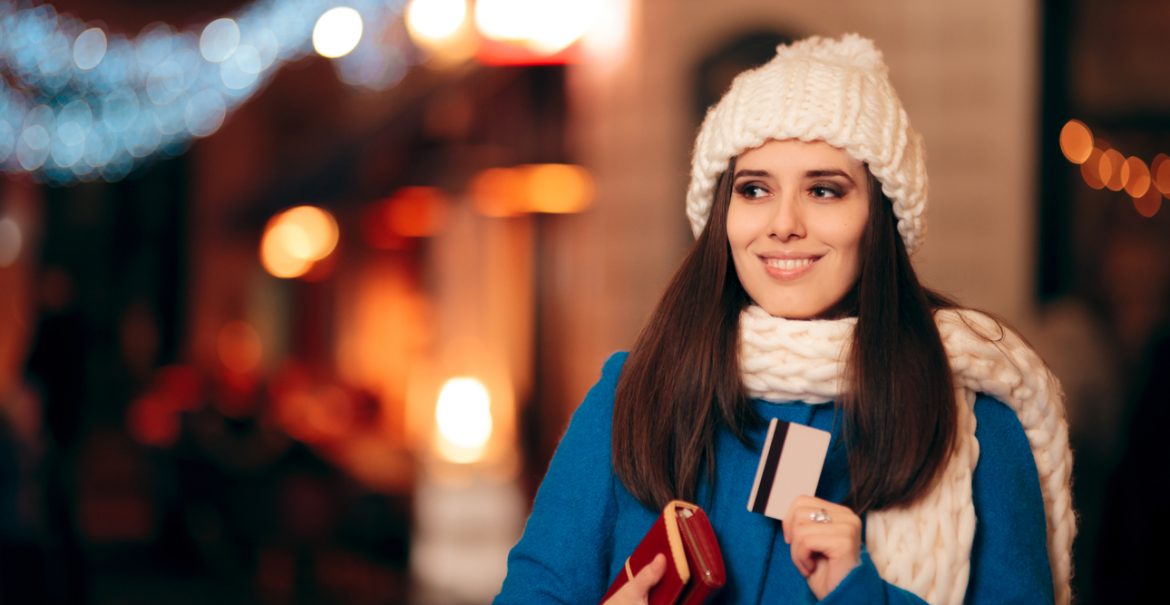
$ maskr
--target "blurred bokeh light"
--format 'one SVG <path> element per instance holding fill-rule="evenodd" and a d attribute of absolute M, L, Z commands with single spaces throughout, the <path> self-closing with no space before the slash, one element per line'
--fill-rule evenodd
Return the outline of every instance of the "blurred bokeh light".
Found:
<path fill-rule="evenodd" d="M 277 278 L 295 278 L 305 275 L 315 263 L 329 256 L 338 245 L 339 231 L 336 221 L 330 213 L 314 206 L 302 205 L 279 213 L 270 219 L 262 237 L 260 247 L 260 258 L 266 270 Z"/>
<path fill-rule="evenodd" d="M 1093 140 L 1092 131 L 1082 122 L 1076 119 L 1068 121 L 1062 129 L 1060 135 L 1060 141 L 1061 149 L 1067 159 L 1074 164 L 1083 164 L 1089 157 L 1093 148 Z"/>
<path fill-rule="evenodd" d="M 455 463 L 471 463 L 480 459 L 492 433 L 492 421 L 490 397 L 486 388 L 478 379 L 466 377 L 456 377 L 448 380 L 441 388 L 435 410 L 435 417 L 438 434 L 438 454 Z"/>
<path fill-rule="evenodd" d="M 317 53 L 326 58 L 340 58 L 350 53 L 358 46 L 363 34 L 363 23 L 361 14 L 351 7 L 335 7 L 322 14 L 318 19 L 314 27 L 312 38 L 313 46 Z"/>

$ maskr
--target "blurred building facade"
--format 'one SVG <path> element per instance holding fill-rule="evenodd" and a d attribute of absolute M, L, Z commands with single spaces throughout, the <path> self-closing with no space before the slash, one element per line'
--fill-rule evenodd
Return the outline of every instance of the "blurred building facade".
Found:
<path fill-rule="evenodd" d="M 767 59 L 777 41 L 856 31 L 873 39 L 885 54 L 895 86 L 929 149 L 930 233 L 914 260 L 925 283 L 1018 325 L 1051 360 L 1069 392 L 1084 520 L 1076 567 L 1082 603 L 1090 601 L 1104 489 L 1126 446 L 1132 408 L 1149 392 L 1147 354 L 1167 316 L 1166 212 L 1139 217 L 1123 193 L 1084 185 L 1078 168 L 1061 158 L 1056 134 L 1069 118 L 1080 118 L 1128 153 L 1150 158 L 1169 149 L 1165 111 L 1170 88 L 1154 75 L 1170 8 L 1143 2 L 843 1 L 828 10 L 819 2 L 611 0 L 595 45 L 583 41 L 555 58 L 443 59 L 420 44 L 400 82 L 381 91 L 351 87 L 319 56 L 291 62 L 215 131 L 177 158 L 153 161 L 118 182 L 52 186 L 17 173 L 0 174 L 0 213 L 24 224 L 20 259 L 0 268 L 0 387 L 10 473 L 0 525 L 43 563 L 24 576 L 0 575 L 27 602 L 148 602 L 164 593 L 197 603 L 213 599 L 283 603 L 480 602 L 504 567 L 497 545 L 518 535 L 523 509 L 570 415 L 610 353 L 630 346 L 692 238 L 682 210 L 692 140 L 702 114 L 738 70 Z M 441 539 L 421 537 L 420 502 L 454 502 L 471 494 L 492 499 L 499 531 L 455 535 L 481 546 L 482 569 L 461 591 L 410 567 L 421 543 L 442 557 Z M 336 243 L 297 277 L 278 279 L 260 255 L 282 212 L 302 204 L 327 210 L 337 232 Z M 156 20 L 182 27 L 238 11 L 246 2 L 179 3 L 56 2 L 57 9 L 131 35 Z M 436 414 L 444 383 L 460 376 L 479 379 L 492 405 L 457 413 L 491 429 L 480 443 L 444 431 Z M 408 41 L 398 21 L 378 39 Z M 428 505 L 422 509 L 456 516 L 476 513 Z"/>

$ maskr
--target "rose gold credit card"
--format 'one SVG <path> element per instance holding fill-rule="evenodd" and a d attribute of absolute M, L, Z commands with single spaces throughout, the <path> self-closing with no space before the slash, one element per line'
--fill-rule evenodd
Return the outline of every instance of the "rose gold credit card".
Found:
<path fill-rule="evenodd" d="M 748 510 L 759 513 L 782 521 L 793 500 L 800 495 L 814 496 L 830 443 L 830 432 L 803 425 L 772 419 L 769 425 L 766 439 L 747 506 Z"/>

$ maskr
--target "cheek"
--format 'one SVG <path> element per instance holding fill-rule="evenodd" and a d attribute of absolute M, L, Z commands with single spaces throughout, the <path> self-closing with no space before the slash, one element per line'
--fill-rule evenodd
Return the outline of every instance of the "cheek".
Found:
<path fill-rule="evenodd" d="M 840 249 L 851 251 L 855 253 L 860 249 L 861 241 L 864 231 L 864 223 L 854 224 L 844 225 L 842 229 L 837 233 L 837 244 Z"/>
<path fill-rule="evenodd" d="M 850 276 L 850 282 L 856 280 L 860 271 L 860 260 L 862 235 L 864 232 L 864 223 L 860 228 L 852 234 L 847 254 Z"/>
<path fill-rule="evenodd" d="M 742 211 L 737 211 L 734 206 L 729 211 L 727 215 L 726 230 L 729 243 L 734 252 L 750 243 L 754 237 L 755 233 L 755 224 L 749 214 Z"/>
<path fill-rule="evenodd" d="M 841 274 L 842 279 L 851 283 L 857 278 L 860 268 L 861 241 L 865 230 L 868 215 L 845 218 L 835 224 L 831 233 L 825 232 L 825 238 L 831 238 L 833 246 L 839 254 Z"/>
<path fill-rule="evenodd" d="M 839 249 L 851 251 L 855 253 L 860 249 L 861 243 L 868 220 L 868 211 L 843 218 L 837 225 L 832 236 L 836 244 Z"/>
<path fill-rule="evenodd" d="M 726 216 L 726 227 L 729 235 L 735 234 L 741 239 L 753 239 L 758 238 L 761 232 L 766 230 L 774 217 L 776 202 L 759 201 L 752 203 L 734 197 L 730 202 Z"/>

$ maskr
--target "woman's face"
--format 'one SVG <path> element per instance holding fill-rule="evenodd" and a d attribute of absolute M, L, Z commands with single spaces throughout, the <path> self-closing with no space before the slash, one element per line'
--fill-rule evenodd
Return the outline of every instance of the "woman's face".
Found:
<path fill-rule="evenodd" d="M 866 166 L 841 150 L 821 141 L 773 140 L 741 154 L 736 161 L 732 194 L 727 216 L 727 234 L 736 272 L 749 297 L 771 315 L 795 319 L 814 318 L 826 312 L 845 296 L 858 278 L 860 245 L 869 214 L 869 186 Z"/>

